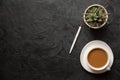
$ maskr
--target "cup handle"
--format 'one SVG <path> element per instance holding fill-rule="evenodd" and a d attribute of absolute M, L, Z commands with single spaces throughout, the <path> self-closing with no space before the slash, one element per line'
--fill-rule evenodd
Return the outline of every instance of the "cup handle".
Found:
<path fill-rule="evenodd" d="M 106 68 L 108 72 L 109 71 L 112 69 L 109 67 Z"/>

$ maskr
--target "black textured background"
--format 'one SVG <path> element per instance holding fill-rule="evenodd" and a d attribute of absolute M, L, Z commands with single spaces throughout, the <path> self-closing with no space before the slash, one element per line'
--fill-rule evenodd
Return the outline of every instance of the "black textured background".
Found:
<path fill-rule="evenodd" d="M 119 80 L 120 78 L 120 0 L 0 0 L 0 80 Z M 92 74 L 89 73 L 84 70 L 81 65 L 79 59 L 80 52 L 86 43 L 95 39 L 97 39 L 105 41 L 112 49 L 113 50 L 115 59 L 111 71 L 103 74 L 98 75 Z M 108 24 L 103 28 L 99 30 L 92 30 L 87 27 L 84 23 L 82 17 L 82 15 L 86 7 L 95 3 L 97 3 L 102 5 L 106 7 L 109 13 L 109 24 Z M 71 44 L 79 25 L 83 26 L 82 27 L 82 30 L 77 42 L 71 55 L 68 54 Z"/>

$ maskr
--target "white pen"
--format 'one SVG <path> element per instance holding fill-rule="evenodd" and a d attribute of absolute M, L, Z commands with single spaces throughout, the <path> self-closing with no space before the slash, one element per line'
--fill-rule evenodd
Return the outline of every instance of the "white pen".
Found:
<path fill-rule="evenodd" d="M 80 25 L 74 39 L 70 49 L 69 53 L 70 55 L 72 51 L 77 39 L 79 34 L 81 30 L 81 26 Z"/>

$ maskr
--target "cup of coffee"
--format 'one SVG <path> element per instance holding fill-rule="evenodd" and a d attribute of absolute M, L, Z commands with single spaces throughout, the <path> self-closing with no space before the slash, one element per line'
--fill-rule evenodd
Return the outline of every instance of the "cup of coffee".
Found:
<path fill-rule="evenodd" d="M 110 64 L 110 57 L 107 51 L 101 48 L 93 48 L 95 49 L 91 49 L 88 54 L 87 57 L 87 61 L 89 68 L 95 71 L 101 71 L 107 69 L 105 70 L 109 70 L 111 69 L 107 66 Z"/>

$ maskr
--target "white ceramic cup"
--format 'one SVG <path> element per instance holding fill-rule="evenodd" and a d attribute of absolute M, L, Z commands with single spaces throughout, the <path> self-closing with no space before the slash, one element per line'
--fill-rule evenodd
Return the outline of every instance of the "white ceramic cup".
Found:
<path fill-rule="evenodd" d="M 89 52 L 95 49 L 98 49 L 96 48 L 94 48 L 90 50 L 87 55 L 87 63 L 89 68 L 95 71 L 100 71 L 105 70 L 109 71 L 110 69 L 110 67 L 108 67 L 110 63 L 110 56 L 108 52 L 104 49 L 102 48 L 98 48 L 103 50 L 106 52 L 108 59 L 107 58 L 107 63 L 103 66 L 99 68 L 97 68 L 91 65 L 88 60 L 88 55 L 91 53 Z"/>

